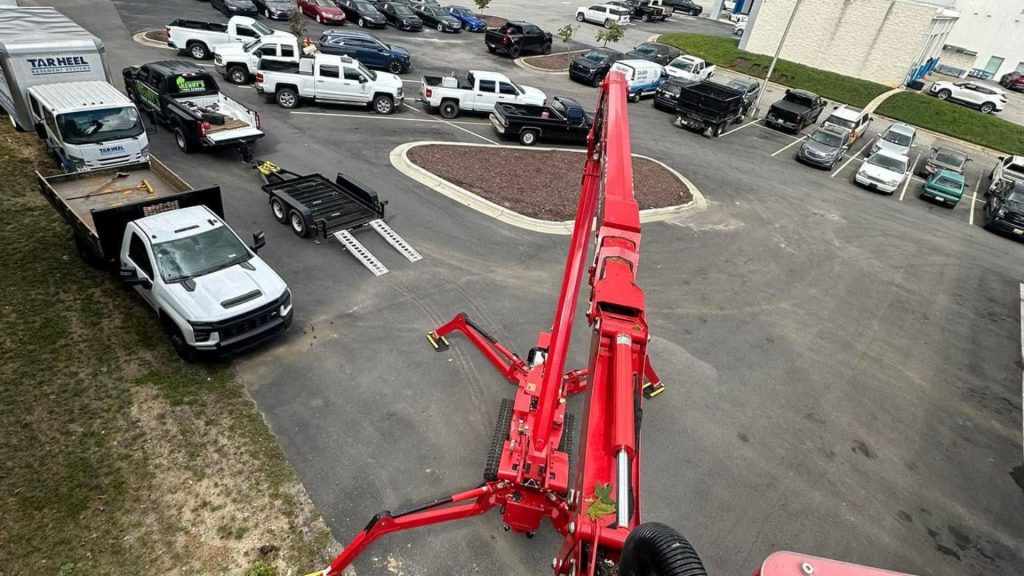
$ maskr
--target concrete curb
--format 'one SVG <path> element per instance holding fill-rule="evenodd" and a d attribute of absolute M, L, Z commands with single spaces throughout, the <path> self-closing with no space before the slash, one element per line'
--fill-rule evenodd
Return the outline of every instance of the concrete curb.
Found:
<path fill-rule="evenodd" d="M 890 97 L 905 90 L 901 87 L 900 87 L 881 94 L 877 96 L 864 107 L 864 110 L 870 114 L 873 114 L 875 109 Z"/>
<path fill-rule="evenodd" d="M 453 145 L 457 146 L 522 148 L 518 146 L 492 145 L 436 141 L 419 141 L 399 145 L 390 152 L 390 163 L 403 174 L 448 198 L 507 224 L 535 232 L 557 235 L 571 235 L 574 221 L 555 222 L 537 219 L 523 215 L 492 202 L 441 178 L 409 161 L 407 152 L 412 148 L 425 145 Z M 682 205 L 646 210 L 641 210 L 641 223 L 647 223 L 668 220 L 692 209 L 703 210 L 707 205 L 707 201 L 693 183 L 677 171 L 657 160 L 646 156 L 635 154 L 634 156 L 652 161 L 663 167 L 680 180 L 688 187 L 692 197 L 691 201 Z M 533 147 L 532 150 L 567 151 L 584 153 L 580 150 L 561 148 Z"/>
<path fill-rule="evenodd" d="M 152 30 L 147 30 L 137 33 L 132 36 L 133 41 L 146 46 L 154 48 L 159 48 L 167 50 L 176 50 L 163 43 L 154 41 L 145 37 L 145 34 Z"/>
<path fill-rule="evenodd" d="M 563 69 L 553 70 L 543 69 L 526 62 L 526 58 L 536 57 L 534 56 L 529 56 L 525 57 L 521 57 L 514 59 L 514 63 L 525 70 L 536 73 L 552 75 L 559 75 L 567 73 L 569 69 L 568 67 Z M 563 53 L 582 52 L 580 51 L 568 51 Z M 553 53 L 550 55 L 559 54 L 561 53 Z"/>

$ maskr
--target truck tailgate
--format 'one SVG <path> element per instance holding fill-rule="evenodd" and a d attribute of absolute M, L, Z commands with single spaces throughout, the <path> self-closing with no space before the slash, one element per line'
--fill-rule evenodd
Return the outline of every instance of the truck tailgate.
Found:
<path fill-rule="evenodd" d="M 263 131 L 255 127 L 247 126 L 245 127 L 218 131 L 207 134 L 207 139 L 213 143 L 218 144 L 241 140 L 247 140 L 259 138 L 265 135 Z"/>

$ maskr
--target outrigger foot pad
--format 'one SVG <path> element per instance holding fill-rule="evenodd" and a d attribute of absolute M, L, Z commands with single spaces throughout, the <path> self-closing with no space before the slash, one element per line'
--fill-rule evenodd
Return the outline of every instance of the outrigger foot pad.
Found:
<path fill-rule="evenodd" d="M 433 331 L 427 333 L 426 337 L 430 345 L 438 352 L 447 351 L 450 347 L 448 342 L 445 337 L 439 336 Z"/>
<path fill-rule="evenodd" d="M 652 399 L 665 391 L 665 386 L 660 381 L 656 382 L 647 381 L 642 388 L 645 399 Z"/>

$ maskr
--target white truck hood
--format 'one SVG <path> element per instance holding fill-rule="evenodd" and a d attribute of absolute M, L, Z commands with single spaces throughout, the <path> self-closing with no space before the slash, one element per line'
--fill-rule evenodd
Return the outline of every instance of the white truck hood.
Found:
<path fill-rule="evenodd" d="M 544 105 L 547 96 L 540 90 L 536 88 L 528 86 L 521 86 L 524 91 L 520 99 L 522 104 L 533 105 Z"/>
<path fill-rule="evenodd" d="M 284 292 L 288 285 L 267 265 L 258 257 L 253 257 L 247 262 L 253 266 L 254 270 L 248 270 L 238 265 L 194 278 L 195 290 L 189 291 L 182 282 L 168 285 L 169 291 L 183 310 L 187 319 L 198 322 L 215 322 L 238 316 L 277 300 Z M 258 291 L 260 295 L 237 305 L 226 307 L 222 303 L 254 292 Z"/>
<path fill-rule="evenodd" d="M 381 72 L 377 71 L 376 76 L 375 85 L 395 90 L 403 88 L 403 80 L 397 75 L 385 72 Z"/>

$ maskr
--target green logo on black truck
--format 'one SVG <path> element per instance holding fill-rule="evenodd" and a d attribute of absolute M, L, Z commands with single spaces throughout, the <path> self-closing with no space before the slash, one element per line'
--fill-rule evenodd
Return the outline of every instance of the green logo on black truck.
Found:
<path fill-rule="evenodd" d="M 205 91 L 205 84 L 204 80 L 186 80 L 184 77 L 180 76 L 176 78 L 176 83 L 179 93 L 192 92 L 198 92 Z"/>

